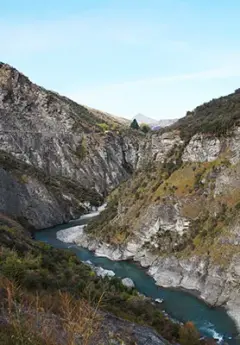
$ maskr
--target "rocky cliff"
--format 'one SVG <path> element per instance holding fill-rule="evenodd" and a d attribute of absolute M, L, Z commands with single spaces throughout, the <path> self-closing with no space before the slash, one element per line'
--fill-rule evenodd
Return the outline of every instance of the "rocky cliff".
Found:
<path fill-rule="evenodd" d="M 110 195 L 108 207 L 98 220 L 89 225 L 88 230 L 74 240 L 78 243 L 96 251 L 96 255 L 102 255 L 117 260 L 133 259 L 140 262 L 154 278 L 159 285 L 166 287 L 176 287 L 189 290 L 213 306 L 225 306 L 240 326 L 240 235 L 239 220 L 240 198 L 240 159 L 239 94 L 235 93 L 227 97 L 212 101 L 189 114 L 190 122 L 185 119 L 185 125 L 192 123 L 194 115 L 198 127 L 192 130 L 192 136 L 186 135 L 186 128 L 182 128 L 182 120 L 165 133 L 159 133 L 144 144 L 145 155 L 133 177 L 122 185 Z M 207 108 L 209 122 L 203 123 L 202 118 L 206 122 L 205 114 Z M 223 113 L 222 106 L 226 115 L 217 116 Z M 222 127 L 223 120 L 227 127 Z"/>
<path fill-rule="evenodd" d="M 101 112 L 79 105 L 68 99 L 34 84 L 16 70 L 5 64 L 0 65 L 0 211 L 39 229 L 61 223 L 78 216 L 95 205 L 99 205 L 111 190 L 108 207 L 96 222 L 90 224 L 88 231 L 76 238 L 76 242 L 96 251 L 97 255 L 104 255 L 116 260 L 133 258 L 147 268 L 159 285 L 184 288 L 192 291 L 212 305 L 224 305 L 240 324 L 240 239 L 239 223 L 240 195 L 240 129 L 239 125 L 240 105 L 240 92 L 207 103 L 197 108 L 171 127 L 161 132 L 146 136 L 126 128 L 122 121 Z"/>
<path fill-rule="evenodd" d="M 237 204 L 239 150 L 237 141 L 238 133 L 236 128 L 233 138 L 221 138 L 194 133 L 188 143 L 181 133 L 181 128 L 175 127 L 168 131 L 145 135 L 127 128 L 124 121 L 90 108 L 82 106 L 56 93 L 41 88 L 10 66 L 0 63 L 0 190 L 1 264 L 0 281 L 9 278 L 30 291 L 56 290 L 61 289 L 88 299 L 91 293 L 100 299 L 102 294 L 107 291 L 108 310 L 125 318 L 153 326 L 164 336 L 174 342 L 179 342 L 182 326 L 174 324 L 163 316 L 149 300 L 139 304 L 140 297 L 131 298 L 137 293 L 123 290 L 122 285 L 113 280 L 106 282 L 97 278 L 71 255 L 32 241 L 20 224 L 38 229 L 52 226 L 76 217 L 100 204 L 111 191 L 108 208 L 102 214 L 97 223 L 91 224 L 88 232 L 75 239 L 79 243 L 96 251 L 97 255 L 104 255 L 117 260 L 131 258 L 140 262 L 160 285 L 182 287 L 196 291 L 211 304 L 226 304 L 233 316 L 239 309 L 238 291 L 239 287 L 238 239 Z M 118 319 L 111 325 L 109 314 L 107 332 L 122 333 L 128 323 L 132 337 L 129 341 L 148 342 L 154 344 L 169 343 L 149 329 L 137 326 Z M 196 221 L 208 232 L 210 223 L 211 233 L 199 239 L 201 228 L 196 225 Z M 226 248 L 227 252 L 222 261 L 221 251 Z M 216 294 L 209 289 L 216 284 Z M 196 331 L 193 338 L 198 341 L 199 336 Z M 209 207 L 213 209 L 213 214 L 208 214 Z M 224 211 L 225 219 L 219 218 Z M 204 203 L 203 213 L 199 208 Z M 216 228 L 221 226 L 218 234 Z M 216 177 L 216 184 L 212 181 Z"/>
<path fill-rule="evenodd" d="M 0 211 L 16 217 L 25 217 L 35 228 L 43 228 L 66 221 L 81 214 L 90 205 L 99 204 L 111 189 L 115 188 L 121 182 L 129 177 L 137 164 L 138 158 L 137 154 L 141 135 L 132 134 L 124 125 L 122 121 L 103 113 L 77 104 L 70 100 L 55 93 L 44 89 L 34 84 L 26 77 L 13 68 L 1 62 L 0 67 L 0 193 Z"/>

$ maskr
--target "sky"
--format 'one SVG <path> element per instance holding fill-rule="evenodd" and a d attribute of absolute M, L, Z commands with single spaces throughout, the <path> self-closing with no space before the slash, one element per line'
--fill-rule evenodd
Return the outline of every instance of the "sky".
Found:
<path fill-rule="evenodd" d="M 240 86 L 240 0 L 81 0 L 51 0 L 47 2 L 38 0 L 0 0 L 0 27 L 1 33 L 0 60 L 15 67 L 36 83 L 67 96 L 83 104 L 117 115 L 132 118 L 138 113 L 157 119 L 176 118 L 183 117 L 186 113 L 202 103 L 232 92 Z"/>

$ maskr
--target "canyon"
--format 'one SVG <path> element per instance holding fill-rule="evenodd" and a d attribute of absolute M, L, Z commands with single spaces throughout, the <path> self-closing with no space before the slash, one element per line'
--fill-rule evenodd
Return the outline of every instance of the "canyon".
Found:
<path fill-rule="evenodd" d="M 236 92 L 198 107 L 174 124 L 157 132 L 145 134 L 129 128 L 125 123 L 110 115 L 78 104 L 56 93 L 35 85 L 26 77 L 11 66 L 0 63 L 0 212 L 35 230 L 48 228 L 77 218 L 102 204 L 107 197 L 108 206 L 96 220 L 74 238 L 76 243 L 112 260 L 134 260 L 143 265 L 159 286 L 185 289 L 195 294 L 211 306 L 224 306 L 240 327 L 240 232 L 238 211 L 240 207 L 240 129 L 239 125 L 240 111 L 240 94 Z"/>

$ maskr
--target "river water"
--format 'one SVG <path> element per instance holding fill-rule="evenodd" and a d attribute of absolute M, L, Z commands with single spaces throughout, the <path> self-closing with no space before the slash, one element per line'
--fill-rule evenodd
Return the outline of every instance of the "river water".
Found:
<path fill-rule="evenodd" d="M 154 299 L 160 298 L 164 300 L 162 307 L 171 317 L 181 322 L 192 321 L 203 335 L 213 337 L 219 340 L 220 344 L 224 341 L 231 345 L 240 345 L 240 338 L 237 339 L 237 329 L 232 319 L 227 314 L 223 308 L 209 308 L 206 304 L 187 292 L 177 290 L 162 288 L 156 285 L 153 279 L 147 275 L 146 271 L 133 262 L 120 261 L 116 262 L 110 260 L 106 258 L 95 256 L 93 252 L 73 244 L 60 241 L 57 237 L 57 232 L 64 229 L 68 229 L 69 242 L 70 242 L 69 231 L 71 227 L 75 233 L 77 230 L 76 226 L 86 224 L 91 217 L 82 217 L 84 218 L 69 223 L 44 230 L 36 232 L 35 235 L 36 240 L 45 242 L 57 248 L 67 248 L 74 252 L 82 262 L 89 260 L 96 266 L 101 266 L 102 268 L 114 271 L 116 276 L 122 278 L 128 277 L 133 280 L 138 291 L 143 294 Z"/>

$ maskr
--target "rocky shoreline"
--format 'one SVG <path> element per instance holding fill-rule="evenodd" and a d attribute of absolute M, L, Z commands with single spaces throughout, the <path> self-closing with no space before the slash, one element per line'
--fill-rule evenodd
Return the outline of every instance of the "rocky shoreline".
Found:
<path fill-rule="evenodd" d="M 91 239 L 84 230 L 84 226 L 78 226 L 68 230 L 58 231 L 58 240 L 67 242 L 70 240 L 78 245 L 95 252 L 95 255 L 107 258 L 114 261 L 132 260 L 138 262 L 142 267 L 147 269 L 147 273 L 154 278 L 156 284 L 165 288 L 175 288 L 184 290 L 194 295 L 212 307 L 224 307 L 229 315 L 236 323 L 237 328 L 240 330 L 240 304 L 239 297 L 236 290 L 234 290 L 233 278 L 240 279 L 234 276 L 236 268 L 233 264 L 229 272 L 222 271 L 219 267 L 212 265 L 209 261 L 207 257 L 203 258 L 195 257 L 187 259 L 179 259 L 173 256 L 169 257 L 159 257 L 142 248 L 142 244 L 140 240 L 134 242 L 130 242 L 124 246 L 115 247 L 106 243 L 100 243 L 95 239 Z M 229 279 L 232 273 L 232 280 Z M 68 237 L 71 232 L 71 238 Z"/>

